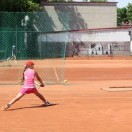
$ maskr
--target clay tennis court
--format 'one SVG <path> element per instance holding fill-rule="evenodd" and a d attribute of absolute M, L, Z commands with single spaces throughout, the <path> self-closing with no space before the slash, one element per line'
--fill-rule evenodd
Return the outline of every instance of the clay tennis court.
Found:
<path fill-rule="evenodd" d="M 16 103 L 6 111 L 0 111 L 0 131 L 3 132 L 132 132 L 131 120 L 132 122 L 132 91 L 119 91 L 109 92 L 99 89 L 115 86 L 132 86 L 132 61 L 130 57 L 126 59 L 116 58 L 118 59 L 83 59 L 74 57 L 66 60 L 65 69 L 65 79 L 68 80 L 67 84 L 65 85 L 56 84 L 52 85 L 47 85 L 43 88 L 39 89 L 41 93 L 45 95 L 45 96 L 54 105 L 46 107 L 42 107 L 42 102 L 34 95 L 25 95 L 20 101 Z M 7 103 L 18 93 L 21 87 L 20 85 L 0 85 L 0 106 L 1 106 Z M 0 67 L 1 70 L 0 77 L 1 82 L 11 81 L 13 82 L 16 78 L 16 76 L 18 71 L 17 67 L 5 67 Z M 40 66 L 41 62 L 38 67 L 43 67 L 43 65 Z M 39 72 L 43 72 L 41 68 Z"/>

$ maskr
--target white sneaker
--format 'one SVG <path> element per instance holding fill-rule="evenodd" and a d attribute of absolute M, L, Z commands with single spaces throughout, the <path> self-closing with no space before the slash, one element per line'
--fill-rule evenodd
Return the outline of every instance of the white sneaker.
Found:
<path fill-rule="evenodd" d="M 46 101 L 45 104 L 46 106 L 50 106 L 52 104 L 48 101 Z"/>
<path fill-rule="evenodd" d="M 5 104 L 7 105 L 2 106 L 1 110 L 4 111 L 10 107 L 12 105 L 9 104 Z"/>

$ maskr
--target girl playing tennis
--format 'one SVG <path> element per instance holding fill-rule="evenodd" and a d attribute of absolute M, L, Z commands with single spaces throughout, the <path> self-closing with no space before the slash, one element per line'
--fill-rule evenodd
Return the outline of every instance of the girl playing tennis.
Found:
<path fill-rule="evenodd" d="M 22 88 L 16 97 L 12 99 L 9 103 L 2 107 L 1 110 L 5 110 L 7 109 L 13 104 L 21 98 L 26 94 L 28 94 L 33 93 L 43 101 L 45 105 L 49 106 L 50 105 L 51 105 L 44 97 L 41 93 L 39 93 L 35 86 L 35 79 L 36 77 L 39 82 L 40 82 L 40 86 L 43 87 L 44 87 L 44 82 L 43 84 L 42 80 L 38 74 L 34 69 L 34 63 L 32 61 L 28 61 L 25 63 L 25 67 L 23 73 L 22 82 L 24 82 L 24 84 Z"/>

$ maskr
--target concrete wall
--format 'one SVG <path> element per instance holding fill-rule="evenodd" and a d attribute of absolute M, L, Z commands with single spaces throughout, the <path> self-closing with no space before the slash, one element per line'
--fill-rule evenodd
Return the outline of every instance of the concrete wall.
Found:
<path fill-rule="evenodd" d="M 121 30 L 117 29 L 119 30 L 92 30 L 90 31 L 86 30 L 88 31 L 73 32 L 69 33 L 69 41 L 73 41 L 80 42 L 80 41 L 87 42 L 89 41 L 94 42 L 99 42 L 97 41 L 106 42 L 113 42 L 111 41 L 121 42 L 130 41 L 130 37 L 128 31 L 130 30 L 128 29 L 122 29 L 124 30 L 120 29 Z"/>
<path fill-rule="evenodd" d="M 104 28 L 117 27 L 117 2 L 78 2 L 73 2 L 55 3 L 46 3 L 42 2 L 43 8 L 42 12 L 43 11 L 46 11 L 47 13 L 54 23 L 54 27 L 55 31 L 63 31 L 65 26 L 68 26 L 66 30 L 76 30 L 85 29 L 100 28 Z M 61 13 L 63 12 L 67 15 L 60 16 L 60 12 Z M 67 16 L 67 20 L 68 18 L 67 25 L 66 25 L 65 20 Z"/>
<path fill-rule="evenodd" d="M 66 52 L 67 56 L 73 56 L 75 55 L 80 56 L 99 55 L 130 55 L 131 53 L 130 42 L 130 38 L 129 31 L 132 29 L 130 28 L 126 29 L 113 29 L 95 30 L 91 30 L 71 32 L 65 32 L 45 34 L 40 34 L 38 37 L 38 41 L 40 44 L 44 42 L 62 43 L 63 42 L 67 44 L 67 48 Z"/>

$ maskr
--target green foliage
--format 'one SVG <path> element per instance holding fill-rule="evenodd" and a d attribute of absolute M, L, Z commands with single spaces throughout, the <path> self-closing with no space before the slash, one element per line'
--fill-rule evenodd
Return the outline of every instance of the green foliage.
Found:
<path fill-rule="evenodd" d="M 117 25 L 120 26 L 124 21 L 124 23 L 128 22 L 127 13 L 127 8 L 125 7 L 123 8 L 118 8 L 117 11 Z"/>
<path fill-rule="evenodd" d="M 0 3 L 0 11 L 13 12 L 21 12 L 34 11 L 39 9 L 39 5 L 40 4 L 33 2 L 38 0 L 1 0 Z"/>
<path fill-rule="evenodd" d="M 119 8 L 117 10 L 117 25 L 120 26 L 123 24 L 121 23 L 128 23 L 132 22 L 132 4 L 129 3 L 127 7 Z"/>
<path fill-rule="evenodd" d="M 132 23 L 132 4 L 129 3 L 127 7 L 127 13 L 128 21 Z"/>

